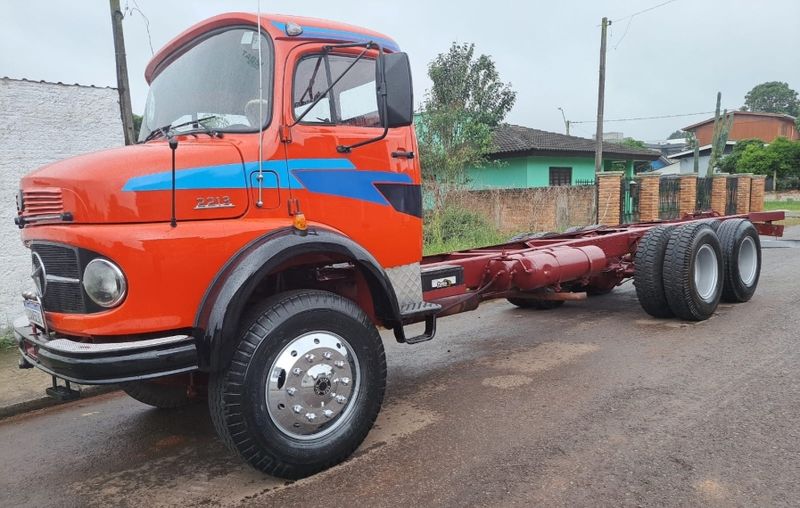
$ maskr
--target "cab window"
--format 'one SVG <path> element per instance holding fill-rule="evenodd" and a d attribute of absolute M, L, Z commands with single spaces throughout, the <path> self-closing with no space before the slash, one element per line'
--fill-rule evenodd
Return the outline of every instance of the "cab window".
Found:
<path fill-rule="evenodd" d="M 354 56 L 320 54 L 304 58 L 298 63 L 295 73 L 293 91 L 293 106 L 295 118 L 299 117 L 318 97 L 323 96 L 316 105 L 303 118 L 301 123 L 347 125 L 361 127 L 380 127 L 375 82 L 375 60 L 363 58 L 357 61 L 328 94 L 321 96 L 334 81 L 356 60 Z"/>

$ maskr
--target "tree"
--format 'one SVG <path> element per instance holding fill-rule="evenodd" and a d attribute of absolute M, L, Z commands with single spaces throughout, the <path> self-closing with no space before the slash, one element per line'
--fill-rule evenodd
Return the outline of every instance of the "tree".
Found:
<path fill-rule="evenodd" d="M 733 174 L 739 172 L 740 160 L 746 149 L 751 145 L 753 145 L 760 149 L 764 148 L 764 142 L 759 139 L 744 139 L 736 142 L 731 152 L 723 157 L 717 164 L 717 168 L 722 172 Z M 741 172 L 748 172 L 743 167 Z"/>
<path fill-rule="evenodd" d="M 791 89 L 787 83 L 776 81 L 762 83 L 756 86 L 745 95 L 745 106 L 748 110 L 756 112 L 779 113 L 787 114 L 795 117 L 800 116 L 800 100 L 798 100 L 798 94 L 795 90 Z"/>
<path fill-rule="evenodd" d="M 778 188 L 795 188 L 800 186 L 800 140 L 792 141 L 781 137 L 766 145 L 759 140 L 749 140 L 738 142 L 733 152 L 721 161 L 721 166 L 730 169 L 728 165 L 734 165 L 731 172 L 742 173 L 752 173 L 773 176 L 777 177 Z M 728 158 L 732 159 L 729 163 Z"/>
<path fill-rule="evenodd" d="M 433 84 L 426 96 L 417 123 L 423 178 L 429 189 L 433 190 L 437 208 L 441 207 L 449 189 L 465 184 L 465 168 L 469 166 L 481 166 L 487 164 L 486 153 L 491 149 L 493 142 L 493 130 L 505 117 L 515 102 L 516 94 L 508 83 L 503 83 L 492 59 L 486 55 L 476 56 L 474 44 L 459 44 L 453 43 L 448 52 L 439 54 L 429 65 L 428 74 Z"/>
<path fill-rule="evenodd" d="M 142 122 L 142 117 L 141 115 L 133 114 L 134 140 L 138 140 L 139 136 L 139 134 Z"/>
<path fill-rule="evenodd" d="M 672 133 L 671 133 L 667 139 L 670 140 L 677 139 L 681 139 L 685 138 L 685 132 L 681 130 L 677 130 Z"/>

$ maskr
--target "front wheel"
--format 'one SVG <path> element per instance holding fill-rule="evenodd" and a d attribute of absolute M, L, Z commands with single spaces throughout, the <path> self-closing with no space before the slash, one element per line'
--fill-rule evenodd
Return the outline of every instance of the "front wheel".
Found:
<path fill-rule="evenodd" d="M 212 376 L 209 388 L 209 402 L 212 419 L 219 435 L 228 446 L 254 467 L 269 474 L 290 479 L 308 476 L 345 460 L 363 441 L 379 413 L 384 394 L 386 375 L 385 355 L 379 334 L 364 312 L 352 301 L 326 291 L 305 290 L 283 293 L 268 300 L 258 307 L 245 322 L 240 341 L 228 368 Z"/>

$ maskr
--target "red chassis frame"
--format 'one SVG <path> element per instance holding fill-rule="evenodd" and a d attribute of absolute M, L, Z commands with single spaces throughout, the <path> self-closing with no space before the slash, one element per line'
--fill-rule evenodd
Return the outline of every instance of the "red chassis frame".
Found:
<path fill-rule="evenodd" d="M 484 300 L 513 297 L 546 300 L 580 300 L 586 298 L 586 292 L 579 289 L 594 286 L 609 290 L 634 274 L 633 258 L 639 240 L 650 228 L 667 224 L 682 224 L 700 220 L 745 218 L 753 222 L 761 235 L 782 236 L 784 226 L 771 223 L 786 218 L 783 211 L 773 211 L 724 216 L 715 216 L 709 213 L 690 215 L 680 220 L 605 227 L 588 228 L 578 231 L 477 249 L 428 256 L 422 259 L 422 270 L 454 266 L 463 267 L 464 283 L 456 288 L 436 289 L 425 293 L 426 301 L 443 305 L 438 317 L 474 310 Z"/>

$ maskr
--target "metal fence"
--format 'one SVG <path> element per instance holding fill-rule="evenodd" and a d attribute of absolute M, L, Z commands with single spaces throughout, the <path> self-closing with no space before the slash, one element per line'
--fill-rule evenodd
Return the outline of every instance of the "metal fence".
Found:
<path fill-rule="evenodd" d="M 678 177 L 661 177 L 659 184 L 659 217 L 663 220 L 670 220 L 678 218 L 679 214 L 679 205 L 680 181 Z"/>
<path fill-rule="evenodd" d="M 620 188 L 620 223 L 625 224 L 634 223 L 639 221 L 639 195 L 640 185 L 634 180 L 623 179 Z"/>
<path fill-rule="evenodd" d="M 707 211 L 711 210 L 712 178 L 704 177 L 697 178 L 696 199 L 695 207 L 697 211 Z"/>
<path fill-rule="evenodd" d="M 572 185 L 575 186 L 592 186 L 596 185 L 596 180 L 592 179 L 575 179 Z"/>
<path fill-rule="evenodd" d="M 737 210 L 738 182 L 738 178 L 727 178 L 726 187 L 726 207 L 725 214 L 730 215 L 735 214 Z"/>

